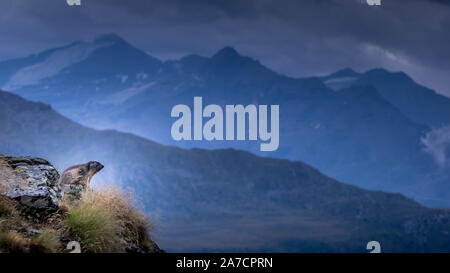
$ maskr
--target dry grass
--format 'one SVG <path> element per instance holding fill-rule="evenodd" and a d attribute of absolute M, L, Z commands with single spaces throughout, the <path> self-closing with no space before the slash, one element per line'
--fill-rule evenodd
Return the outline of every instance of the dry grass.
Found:
<path fill-rule="evenodd" d="M 0 157 L 0 252 L 26 252 L 28 243 L 27 239 L 20 234 L 12 231 L 15 230 L 23 229 L 26 223 L 21 217 L 15 206 L 15 202 L 11 199 L 3 195 L 1 195 L 10 189 L 10 180 L 12 175 L 15 175 L 9 164 Z"/>
<path fill-rule="evenodd" d="M 64 196 L 60 202 L 59 202 L 58 206 L 59 212 L 63 214 L 67 214 L 74 206 L 74 202 L 67 197 L 67 195 L 64 195 Z"/>
<path fill-rule="evenodd" d="M 16 214 L 16 210 L 14 206 L 12 201 L 8 198 L 5 196 L 1 196 L 0 194 L 0 218 L 4 218 L 12 216 L 14 214 Z"/>
<path fill-rule="evenodd" d="M 44 230 L 42 233 L 31 238 L 29 246 L 30 250 L 30 253 L 56 253 L 61 251 L 61 244 L 54 231 L 48 230 Z"/>
<path fill-rule="evenodd" d="M 20 214 L 16 209 L 12 201 L 3 196 L 0 196 L 0 252 L 21 252 L 44 253 L 55 253 L 60 251 L 61 244 L 54 230 L 44 230 L 39 234 L 30 236 L 30 235 L 27 231 L 32 228 L 35 229 L 39 229 L 40 225 L 31 224 L 24 218 Z"/>
<path fill-rule="evenodd" d="M 116 187 L 108 186 L 110 187 L 102 187 L 95 191 L 91 191 L 86 194 L 85 199 L 107 209 L 114 218 L 120 229 L 121 235 L 130 242 L 149 248 L 151 240 L 149 231 L 154 227 L 148 219 L 135 205 L 133 195 L 131 191 L 124 191 Z"/>
<path fill-rule="evenodd" d="M 84 252 L 123 252 L 125 245 L 123 239 L 129 243 L 133 243 L 147 249 L 151 248 L 151 239 L 149 233 L 152 226 L 144 214 L 139 211 L 133 202 L 133 197 L 130 192 L 126 192 L 114 187 L 101 187 L 100 189 L 87 191 L 83 196 L 79 203 L 70 209 L 70 203 L 64 205 L 68 211 L 64 224 L 69 231 L 74 233 L 79 237 L 82 248 Z"/>
<path fill-rule="evenodd" d="M 69 236 L 75 236 L 76 240 L 80 242 L 83 252 L 101 252 L 105 253 L 116 252 L 120 252 L 120 241 L 117 240 L 119 229 L 112 215 L 103 207 L 98 206 L 98 205 L 87 200 L 83 200 L 70 210 L 64 220 L 64 225 Z"/>
<path fill-rule="evenodd" d="M 16 202 L 5 196 L 0 195 L 0 231 L 16 230 L 26 228 L 27 223 L 21 218 L 20 214 L 16 208 Z"/>
<path fill-rule="evenodd" d="M 14 253 L 22 253 L 27 252 L 27 240 L 21 235 L 20 234 L 9 231 L 3 231 L 1 232 L 0 233 L 0 249 L 5 252 Z"/>

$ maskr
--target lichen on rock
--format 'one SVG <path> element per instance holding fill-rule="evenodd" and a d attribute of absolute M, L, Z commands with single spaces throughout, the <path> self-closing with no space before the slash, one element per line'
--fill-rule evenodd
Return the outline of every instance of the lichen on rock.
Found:
<path fill-rule="evenodd" d="M 2 173 L 9 173 L 5 176 L 0 176 L 0 184 L 4 185 L 4 190 L 3 194 L 18 201 L 24 206 L 41 211 L 53 212 L 57 210 L 61 197 L 61 188 L 58 183 L 59 177 L 58 171 L 45 159 L 29 157 L 16 157 L 0 155 L 0 159 L 3 163 L 0 168 Z"/>

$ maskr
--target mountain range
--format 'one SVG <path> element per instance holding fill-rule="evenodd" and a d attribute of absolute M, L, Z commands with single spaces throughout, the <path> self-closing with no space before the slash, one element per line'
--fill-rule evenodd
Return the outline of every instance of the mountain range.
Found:
<path fill-rule="evenodd" d="M 91 42 L 77 42 L 24 58 L 9 60 L 0 63 L 0 86 L 27 99 L 48 103 L 65 116 L 81 124 L 97 129 L 114 129 L 131 133 L 163 144 L 186 148 L 219 149 L 231 148 L 248 151 L 262 156 L 304 161 L 326 174 L 339 180 L 368 189 L 402 193 L 428 206 L 450 207 L 450 168 L 448 152 L 449 142 L 446 127 L 450 122 L 450 99 L 415 82 L 404 73 L 375 69 L 360 74 L 348 68 L 323 77 L 293 78 L 284 76 L 272 71 L 256 60 L 241 55 L 232 47 L 225 47 L 210 57 L 190 55 L 178 60 L 161 61 L 138 49 L 117 35 L 107 34 Z M 205 104 L 255 104 L 280 105 L 280 146 L 276 152 L 259 152 L 259 143 L 247 141 L 182 141 L 178 142 L 171 139 L 170 128 L 175 119 L 169 117 L 173 106 L 179 104 L 193 105 L 193 96 L 202 96 Z"/>
<path fill-rule="evenodd" d="M 382 96 L 390 103 L 396 107 L 411 120 L 420 124 L 426 125 L 432 128 L 436 128 L 450 124 L 450 101 L 448 97 L 441 95 L 430 89 L 416 83 L 406 74 L 402 72 L 391 73 L 383 69 L 374 69 L 364 73 L 358 73 L 349 68 L 347 68 L 322 78 L 326 85 L 332 89 L 337 90 L 354 85 L 369 85 L 375 87 Z"/>
<path fill-rule="evenodd" d="M 0 152 L 7 154 L 27 154 L 48 158 L 61 170 L 72 164 L 94 160 L 104 163 L 103 179 L 114 177 L 120 186 L 132 188 L 143 201 L 147 211 L 157 216 L 156 238 L 159 245 L 170 251 L 219 251 L 366 252 L 366 243 L 375 239 L 380 242 L 383 252 L 419 252 L 423 251 L 446 252 L 450 251 L 450 211 L 443 209 L 429 209 L 402 195 L 366 190 L 334 180 L 302 162 L 262 157 L 243 151 L 231 149 L 206 150 L 197 148 L 185 149 L 162 145 L 131 134 L 110 130 L 94 130 L 76 123 L 54 111 L 50 105 L 28 101 L 12 93 L 0 91 Z M 97 179 L 93 184 L 97 185 L 102 182 Z"/>

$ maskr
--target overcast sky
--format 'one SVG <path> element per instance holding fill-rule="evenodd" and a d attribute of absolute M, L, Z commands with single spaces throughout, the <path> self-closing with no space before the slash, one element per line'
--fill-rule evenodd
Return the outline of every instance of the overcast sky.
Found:
<path fill-rule="evenodd" d="M 323 75 L 348 66 L 361 72 L 376 67 L 382 67 L 395 71 L 403 70 L 417 81 L 450 97 L 450 0 L 383 0 L 380 7 L 368 6 L 364 0 L 192 0 L 82 0 L 82 7 L 68 6 L 64 0 L 0 0 L 0 60 L 23 56 L 77 40 L 89 40 L 101 34 L 114 32 L 151 55 L 164 60 L 177 58 L 192 53 L 209 56 L 224 46 L 234 46 L 241 54 L 251 56 L 277 72 L 293 76 Z"/>

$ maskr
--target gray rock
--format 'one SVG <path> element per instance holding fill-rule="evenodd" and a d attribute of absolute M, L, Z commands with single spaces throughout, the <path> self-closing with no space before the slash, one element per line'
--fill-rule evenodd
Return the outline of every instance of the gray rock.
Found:
<path fill-rule="evenodd" d="M 0 183 L 7 186 L 3 193 L 11 198 L 18 200 L 22 205 L 39 210 L 48 211 L 56 211 L 61 197 L 61 189 L 58 183 L 59 179 L 59 175 L 57 171 L 48 161 L 39 158 L 25 157 L 13 157 L 0 155 L 0 160 L 7 164 L 2 164 L 0 172 L 9 174 L 0 176 Z"/>
<path fill-rule="evenodd" d="M 27 231 L 28 234 L 31 235 L 35 235 L 42 234 L 42 232 L 40 230 L 31 228 L 28 228 Z"/>

